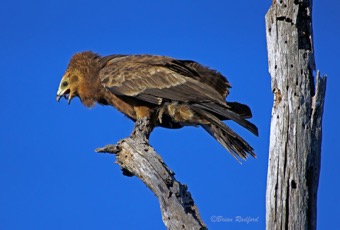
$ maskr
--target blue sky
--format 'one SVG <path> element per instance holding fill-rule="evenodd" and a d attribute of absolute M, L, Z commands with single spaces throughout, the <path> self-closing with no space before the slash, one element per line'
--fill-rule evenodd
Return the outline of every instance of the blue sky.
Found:
<path fill-rule="evenodd" d="M 84 108 L 76 98 L 69 107 L 64 99 L 60 104 L 55 101 L 56 90 L 70 58 L 75 52 L 90 50 L 106 55 L 116 53 L 130 54 L 143 53 L 165 55 L 183 59 L 192 59 L 218 70 L 227 76 L 233 87 L 229 99 L 251 105 L 254 117 L 252 121 L 259 127 L 260 137 L 255 137 L 239 126 L 229 124 L 255 148 L 258 158 L 248 160 L 241 165 L 201 128 L 186 128 L 179 130 L 156 129 L 151 136 L 151 144 L 176 174 L 177 179 L 188 186 L 206 224 L 212 229 L 263 229 L 265 225 L 265 193 L 272 100 L 270 77 L 268 73 L 264 17 L 270 5 L 271 1 L 190 1 L 104 1 L 68 1 L 64 0 L 34 1 L 3 1 L 0 8 L 0 59 L 1 63 L 0 132 L 0 229 L 12 230 L 25 229 L 164 229 L 157 199 L 138 179 L 123 176 L 113 156 L 95 153 L 94 149 L 119 140 L 129 135 L 133 127 L 132 122 L 112 108 L 97 106 L 91 109 Z M 315 1 L 313 11 L 314 41 L 317 68 L 329 76 L 327 90 L 323 127 L 322 160 L 318 199 L 318 229 L 340 228 L 339 216 L 340 212 L 339 160 L 339 99 L 337 87 L 340 83 L 338 70 L 340 45 L 340 32 L 338 12 L 340 4 L 337 0 L 331 0 L 326 3 Z M 258 222 L 246 224 L 233 222 L 215 223 L 211 221 L 211 216 L 221 216 L 225 218 L 245 217 L 258 218 Z"/>

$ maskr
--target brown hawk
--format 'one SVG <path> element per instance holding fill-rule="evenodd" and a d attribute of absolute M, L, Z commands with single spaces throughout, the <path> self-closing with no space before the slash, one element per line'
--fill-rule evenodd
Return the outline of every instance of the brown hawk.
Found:
<path fill-rule="evenodd" d="M 64 75 L 61 80 L 57 95 L 57 100 L 64 96 L 70 102 L 75 97 L 79 97 L 82 103 L 89 107 L 97 103 L 104 105 L 111 105 L 134 121 L 147 116 L 154 127 L 159 126 L 173 129 L 185 126 L 201 126 L 220 143 L 235 157 L 246 158 L 248 153 L 255 157 L 253 149 L 248 143 L 224 123 L 223 120 L 232 120 L 258 136 L 258 130 L 255 125 L 246 120 L 252 117 L 250 107 L 236 102 L 226 102 L 225 99 L 229 93 L 230 84 L 224 76 L 218 72 L 193 61 L 185 60 L 179 60 L 164 56 L 146 55 L 116 55 L 102 56 L 88 51 L 75 54 L 72 58 Z"/>

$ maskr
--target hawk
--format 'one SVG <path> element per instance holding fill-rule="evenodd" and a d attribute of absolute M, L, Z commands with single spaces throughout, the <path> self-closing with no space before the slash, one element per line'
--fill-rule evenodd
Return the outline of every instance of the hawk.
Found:
<path fill-rule="evenodd" d="M 66 71 L 61 80 L 56 96 L 57 102 L 64 96 L 69 104 L 74 97 L 78 97 L 85 106 L 90 107 L 97 103 L 103 105 L 111 105 L 134 121 L 144 117 L 148 117 L 153 128 L 158 126 L 173 129 L 181 128 L 185 126 L 201 126 L 236 158 L 246 159 L 249 154 L 255 157 L 254 150 L 249 144 L 222 121 L 227 120 L 232 120 L 258 136 L 258 128 L 246 119 L 251 118 L 252 114 L 249 106 L 236 102 L 226 102 L 225 98 L 228 96 L 231 86 L 227 79 L 220 73 L 194 61 L 186 60 L 178 60 L 170 57 L 151 55 L 117 55 L 101 56 L 90 51 L 76 53 L 71 59 Z"/>

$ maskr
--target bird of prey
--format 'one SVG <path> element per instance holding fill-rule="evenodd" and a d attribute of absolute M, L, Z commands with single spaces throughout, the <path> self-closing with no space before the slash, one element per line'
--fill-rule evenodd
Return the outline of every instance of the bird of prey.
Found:
<path fill-rule="evenodd" d="M 101 56 L 90 51 L 76 53 L 71 59 L 67 69 L 61 80 L 57 93 L 57 102 L 64 96 L 70 102 L 74 97 L 78 97 L 85 106 L 90 107 L 97 103 L 104 105 L 111 105 L 134 121 L 144 117 L 148 117 L 153 127 L 157 126 L 174 129 L 186 126 L 201 126 L 230 152 L 236 159 L 240 158 L 245 159 L 249 154 L 255 157 L 254 150 L 249 144 L 222 121 L 231 120 L 244 127 L 254 134 L 258 136 L 258 128 L 246 119 L 251 118 L 252 114 L 249 106 L 235 102 L 226 102 L 225 98 L 229 95 L 230 82 L 220 73 L 193 61 L 187 60 L 178 60 L 170 57 L 151 55 L 117 55 Z"/>

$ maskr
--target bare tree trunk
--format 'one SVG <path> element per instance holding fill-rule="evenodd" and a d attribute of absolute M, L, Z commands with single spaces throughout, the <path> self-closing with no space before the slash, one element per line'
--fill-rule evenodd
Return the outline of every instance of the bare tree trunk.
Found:
<path fill-rule="evenodd" d="M 190 193 L 189 193 L 186 185 L 183 185 L 175 179 L 174 174 L 166 165 L 161 158 L 148 143 L 148 139 L 151 129 L 148 118 L 144 118 L 137 121 L 133 132 L 131 136 L 122 140 L 116 145 L 108 145 L 102 148 L 95 149 L 98 152 L 103 152 L 114 153 L 116 156 L 117 162 L 122 169 L 124 175 L 129 176 L 136 176 L 144 182 L 152 191 L 157 197 L 160 203 L 163 221 L 167 228 L 175 230 L 180 229 L 207 229 L 199 214 L 197 206 L 195 205 Z"/>
<path fill-rule="evenodd" d="M 315 89 L 313 72 L 315 68 L 312 35 L 312 0 L 274 0 L 266 16 L 266 28 L 269 69 L 271 76 L 271 84 L 274 95 L 274 103 L 272 111 L 269 160 L 267 181 L 266 206 L 266 229 L 316 229 L 316 212 L 318 181 L 319 181 L 323 107 L 326 87 L 326 77 L 321 77 L 317 72 Z"/>

